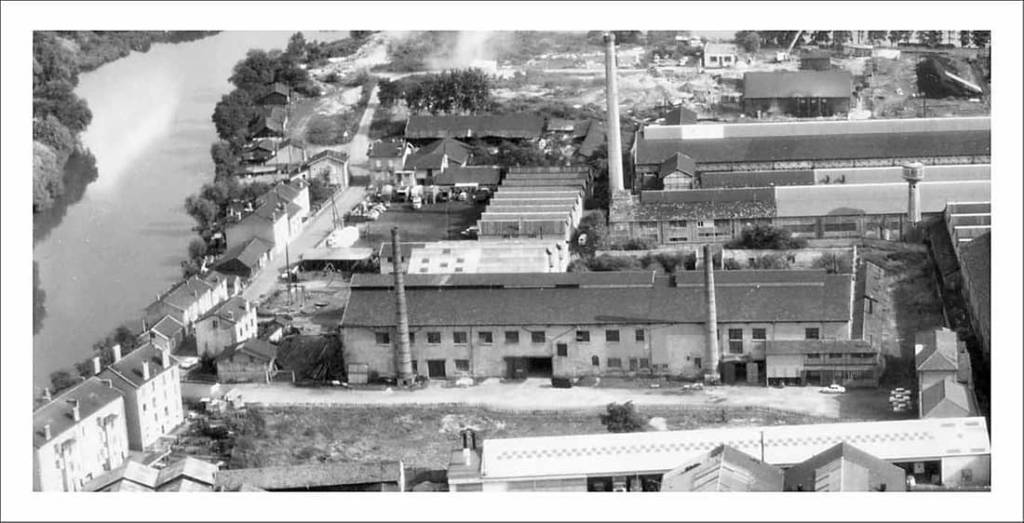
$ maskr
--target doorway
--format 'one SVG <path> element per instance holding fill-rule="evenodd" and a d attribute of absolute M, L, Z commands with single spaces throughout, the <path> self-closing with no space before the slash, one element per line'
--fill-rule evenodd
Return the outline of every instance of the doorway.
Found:
<path fill-rule="evenodd" d="M 428 372 L 428 376 L 432 379 L 446 379 L 446 369 L 445 360 L 427 360 Z"/>

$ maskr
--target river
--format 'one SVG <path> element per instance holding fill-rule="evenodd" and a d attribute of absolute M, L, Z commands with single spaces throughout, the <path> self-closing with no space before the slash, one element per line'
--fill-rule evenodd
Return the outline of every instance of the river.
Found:
<path fill-rule="evenodd" d="M 209 147 L 217 139 L 211 116 L 216 102 L 232 88 L 228 80 L 235 63 L 250 49 L 284 48 L 292 32 L 230 31 L 193 42 L 174 44 L 154 44 L 147 53 L 134 53 L 82 75 L 75 93 L 87 101 L 94 117 L 81 137 L 84 145 L 95 155 L 97 180 L 86 187 L 81 200 L 71 205 L 57 225 L 33 245 L 45 310 L 40 331 L 33 337 L 33 381 L 36 386 L 46 385 L 50 372 L 69 368 L 90 355 L 92 345 L 126 320 L 139 317 L 143 308 L 178 279 L 194 223 L 183 211 L 184 199 L 214 177 Z M 345 37 L 346 32 L 306 32 L 306 40 L 328 41 Z"/>

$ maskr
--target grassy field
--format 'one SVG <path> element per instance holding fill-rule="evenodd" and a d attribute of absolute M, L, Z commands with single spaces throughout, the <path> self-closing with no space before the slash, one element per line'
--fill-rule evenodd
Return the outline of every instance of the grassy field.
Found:
<path fill-rule="evenodd" d="M 232 452 L 229 464 L 231 468 L 316 463 L 322 462 L 400 459 L 410 468 L 446 469 L 451 450 L 457 447 L 458 430 L 468 426 L 477 429 L 483 440 L 498 438 L 606 433 L 606 428 L 600 423 L 598 410 L 557 413 L 527 412 L 510 413 L 470 407 L 410 407 L 346 406 L 345 407 L 271 408 L 252 410 L 250 416 L 259 420 L 248 421 Z M 670 430 L 717 427 L 828 422 L 825 418 L 760 409 L 712 408 L 664 408 L 640 407 L 638 412 L 649 417 L 664 417 Z"/>

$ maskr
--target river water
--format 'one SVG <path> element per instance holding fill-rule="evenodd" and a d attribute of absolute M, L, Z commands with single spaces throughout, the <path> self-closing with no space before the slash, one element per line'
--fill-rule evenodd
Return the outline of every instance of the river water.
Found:
<path fill-rule="evenodd" d="M 194 223 L 183 211 L 184 199 L 214 177 L 209 151 L 217 136 L 210 116 L 217 101 L 232 88 L 227 79 L 235 63 L 250 49 L 284 48 L 292 32 L 232 31 L 188 43 L 153 45 L 148 53 L 135 53 L 82 75 L 75 93 L 87 101 L 94 117 L 81 139 L 95 157 L 98 179 L 87 187 L 81 200 L 69 207 L 59 224 L 33 246 L 46 311 L 40 331 L 33 338 L 33 382 L 37 387 L 46 384 L 51 371 L 67 368 L 91 355 L 91 345 L 125 321 L 140 316 L 142 308 L 181 277 L 180 262 L 185 256 Z M 306 32 L 307 40 L 329 41 L 347 36 L 345 32 Z"/>

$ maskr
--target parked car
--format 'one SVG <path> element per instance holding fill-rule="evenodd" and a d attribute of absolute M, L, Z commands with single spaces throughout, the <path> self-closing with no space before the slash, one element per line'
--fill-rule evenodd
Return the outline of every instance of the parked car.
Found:
<path fill-rule="evenodd" d="M 471 226 L 460 232 L 462 236 L 469 238 L 477 238 L 479 234 L 479 226 Z"/>
<path fill-rule="evenodd" d="M 846 391 L 845 387 L 835 383 L 828 386 L 820 388 L 818 392 L 829 394 L 838 394 L 845 393 Z"/>

